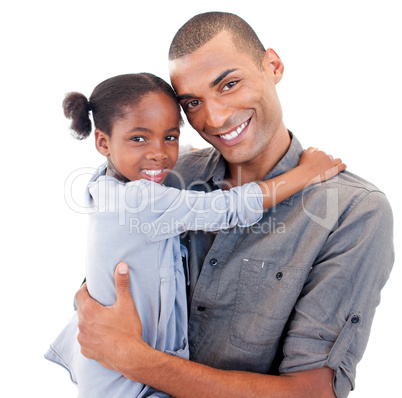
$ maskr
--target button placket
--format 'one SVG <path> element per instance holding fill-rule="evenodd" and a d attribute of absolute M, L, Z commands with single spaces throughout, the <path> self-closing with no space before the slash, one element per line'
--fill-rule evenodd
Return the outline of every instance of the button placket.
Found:
<path fill-rule="evenodd" d="M 276 279 L 279 280 L 281 280 L 283 277 L 283 273 L 282 272 L 278 272 L 276 275 Z"/>
<path fill-rule="evenodd" d="M 211 266 L 216 266 L 218 264 L 218 260 L 216 258 L 212 258 L 209 262 Z"/>

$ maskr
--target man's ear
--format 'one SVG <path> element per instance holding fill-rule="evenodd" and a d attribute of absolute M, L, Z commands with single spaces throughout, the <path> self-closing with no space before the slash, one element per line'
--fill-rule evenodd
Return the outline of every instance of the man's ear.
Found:
<path fill-rule="evenodd" d="M 95 129 L 95 144 L 98 151 L 100 153 L 105 156 L 109 156 L 110 152 L 109 149 L 109 145 L 110 137 L 98 129 Z"/>
<path fill-rule="evenodd" d="M 276 85 L 282 78 L 284 71 L 284 65 L 283 63 L 277 54 L 273 49 L 269 48 L 268 48 L 265 53 L 264 58 L 264 67 L 269 69 L 266 70 L 272 70 L 272 71 L 274 75 L 274 81 Z"/>

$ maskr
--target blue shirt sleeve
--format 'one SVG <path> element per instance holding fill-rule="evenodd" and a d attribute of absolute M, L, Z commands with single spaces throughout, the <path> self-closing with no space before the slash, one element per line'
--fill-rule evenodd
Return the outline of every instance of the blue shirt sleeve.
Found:
<path fill-rule="evenodd" d="M 208 192 L 185 190 L 162 186 L 151 182 L 142 180 L 139 188 L 141 192 L 141 201 L 145 210 L 138 213 L 141 223 L 150 223 L 148 238 L 152 240 L 161 240 L 178 235 L 189 230 L 215 231 L 236 226 L 245 227 L 253 224 L 260 220 L 263 212 L 262 203 L 262 193 L 258 184 L 252 183 L 233 188 L 227 191 L 219 190 Z"/>

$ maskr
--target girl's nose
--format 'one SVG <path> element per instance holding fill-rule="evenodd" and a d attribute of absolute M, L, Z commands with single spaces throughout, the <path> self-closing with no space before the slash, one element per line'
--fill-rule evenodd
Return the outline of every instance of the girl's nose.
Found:
<path fill-rule="evenodd" d="M 153 160 L 158 161 L 163 160 L 167 158 L 167 152 L 165 147 L 164 144 L 158 143 L 156 143 L 151 145 L 146 155 L 147 160 Z"/>

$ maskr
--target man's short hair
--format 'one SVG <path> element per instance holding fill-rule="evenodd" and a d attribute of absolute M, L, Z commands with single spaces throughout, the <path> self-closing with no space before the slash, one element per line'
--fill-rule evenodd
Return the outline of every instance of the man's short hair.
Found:
<path fill-rule="evenodd" d="M 255 61 L 258 66 L 261 67 L 265 49 L 260 40 L 250 25 L 241 18 L 234 14 L 222 12 L 208 12 L 194 16 L 179 29 L 172 41 L 169 52 L 169 60 L 173 60 L 192 53 L 222 32 L 226 31 L 231 35 L 234 45 L 241 51 L 249 54 Z"/>

